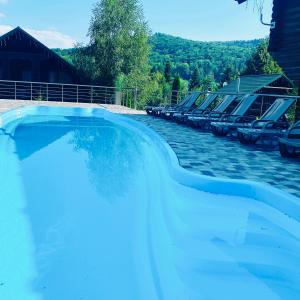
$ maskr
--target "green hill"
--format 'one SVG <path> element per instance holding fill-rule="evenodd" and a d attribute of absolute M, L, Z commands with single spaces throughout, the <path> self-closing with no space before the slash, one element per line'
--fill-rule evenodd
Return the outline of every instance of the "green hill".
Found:
<path fill-rule="evenodd" d="M 261 40 L 242 41 L 218 42 L 206 42 L 194 41 L 159 33 L 155 33 L 151 38 L 152 50 L 150 60 L 152 66 L 154 70 L 163 71 L 165 62 L 169 60 L 172 64 L 172 73 L 178 73 L 183 79 L 189 79 L 192 71 L 197 65 L 204 76 L 212 73 L 218 82 L 225 70 L 229 68 L 241 72 L 245 67 L 245 63 L 253 52 Z"/>
<path fill-rule="evenodd" d="M 182 38 L 160 33 L 157 33 L 151 36 L 150 41 L 152 48 L 150 59 L 150 63 L 153 71 L 157 71 L 164 72 L 165 62 L 170 61 L 172 65 L 172 75 L 178 74 L 184 79 L 189 80 L 192 72 L 197 65 L 199 67 L 202 77 L 206 75 L 213 75 L 217 81 L 220 81 L 224 72 L 229 69 L 235 72 L 242 72 L 245 67 L 245 63 L 261 40 L 220 42 L 205 42 L 188 40 Z M 74 49 L 54 49 L 54 51 L 68 61 L 72 63 L 72 56 L 74 52 Z"/>

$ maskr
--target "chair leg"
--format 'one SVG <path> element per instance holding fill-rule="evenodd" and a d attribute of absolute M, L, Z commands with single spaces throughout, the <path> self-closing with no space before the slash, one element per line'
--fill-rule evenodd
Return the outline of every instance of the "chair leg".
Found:
<path fill-rule="evenodd" d="M 228 132 L 228 130 L 226 128 L 222 127 L 211 126 L 212 133 L 216 136 L 222 137 L 227 136 Z"/>
<path fill-rule="evenodd" d="M 249 134 L 245 134 L 241 132 L 238 132 L 238 138 L 241 143 L 245 145 L 251 145 L 256 144 L 256 143 L 259 139 L 259 137 Z"/>
<path fill-rule="evenodd" d="M 287 146 L 286 144 L 280 143 L 279 144 L 279 149 L 282 157 L 289 158 L 299 158 L 300 156 L 300 151 L 297 151 L 297 148 L 292 146 Z"/>

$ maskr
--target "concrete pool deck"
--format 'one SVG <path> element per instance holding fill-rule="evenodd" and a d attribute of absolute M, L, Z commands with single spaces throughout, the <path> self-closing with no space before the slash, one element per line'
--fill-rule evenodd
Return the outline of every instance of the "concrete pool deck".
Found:
<path fill-rule="evenodd" d="M 245 146 L 236 141 L 233 141 L 227 138 L 218 138 L 207 132 L 203 132 L 161 119 L 149 116 L 142 111 L 133 110 L 122 106 L 112 105 L 73 103 L 9 100 L 0 100 L 0 113 L 17 107 L 31 105 L 41 105 L 96 108 L 103 107 L 115 113 L 127 115 L 135 120 L 143 123 L 154 130 L 166 140 L 176 153 L 181 166 L 193 172 L 204 175 L 215 177 L 235 179 L 245 179 L 253 181 L 263 182 L 269 184 L 294 195 L 300 198 L 300 160 L 281 158 L 279 151 L 266 151 L 256 146 Z"/>

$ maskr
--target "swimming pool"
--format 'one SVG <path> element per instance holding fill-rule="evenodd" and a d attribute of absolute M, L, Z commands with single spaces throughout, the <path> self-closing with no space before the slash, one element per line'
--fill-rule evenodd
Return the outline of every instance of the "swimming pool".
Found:
<path fill-rule="evenodd" d="M 179 167 L 175 154 L 165 142 L 151 130 L 139 123 L 100 109 L 25 107 L 1 115 L 0 158 L 0 203 L 0 299 L 10 300 L 97 299 L 151 300 L 226 299 L 300 299 L 300 220 L 299 199 L 269 186 L 243 181 L 219 180 L 193 174 Z"/>

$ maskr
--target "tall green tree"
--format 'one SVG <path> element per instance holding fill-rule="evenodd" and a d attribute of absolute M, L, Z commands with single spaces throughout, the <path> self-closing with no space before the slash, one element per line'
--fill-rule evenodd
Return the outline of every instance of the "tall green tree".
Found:
<path fill-rule="evenodd" d="M 247 60 L 245 74 L 255 75 L 258 74 L 271 74 L 283 72 L 276 62 L 269 53 L 268 50 L 268 39 L 267 41 L 266 39 L 262 41 L 260 45 L 258 45 L 256 50 L 248 61 Z"/>
<path fill-rule="evenodd" d="M 222 85 L 226 82 L 230 82 L 234 80 L 239 76 L 239 72 L 234 68 L 232 66 L 228 66 L 224 71 L 223 75 L 222 73 L 221 81 L 221 85 Z"/>
<path fill-rule="evenodd" d="M 172 103 L 177 103 L 178 98 L 180 93 L 181 87 L 181 80 L 179 76 L 180 75 L 176 75 L 173 82 L 172 87 Z"/>
<path fill-rule="evenodd" d="M 181 85 L 181 81 L 179 75 L 176 75 L 173 82 L 172 86 L 172 90 L 175 91 L 180 91 Z"/>
<path fill-rule="evenodd" d="M 171 65 L 170 61 L 167 61 L 165 65 L 164 75 L 167 83 L 171 83 Z"/>
<path fill-rule="evenodd" d="M 75 66 L 78 71 L 80 77 L 82 81 L 88 84 L 92 82 L 94 77 L 94 59 L 90 52 L 90 48 L 85 46 L 81 44 L 76 44 L 72 56 L 72 62 Z"/>
<path fill-rule="evenodd" d="M 218 89 L 218 85 L 213 77 L 214 76 L 207 75 L 209 76 L 206 76 L 202 79 L 201 84 L 201 90 L 206 91 L 210 91 L 212 92 L 217 90 Z"/>
<path fill-rule="evenodd" d="M 196 67 L 193 72 L 191 76 L 190 83 L 189 83 L 191 91 L 192 90 L 196 88 L 199 88 L 201 84 L 200 71 L 198 67 Z"/>
<path fill-rule="evenodd" d="M 97 2 L 94 8 L 89 30 L 90 44 L 91 51 L 94 58 L 94 73 L 95 81 L 107 85 L 114 85 L 119 75 L 124 74 L 126 75 L 136 71 L 137 69 L 143 73 L 148 71 L 148 58 L 150 49 L 148 41 L 149 35 L 149 31 L 148 26 L 144 18 L 143 12 L 138 0 L 102 0 Z"/>
<path fill-rule="evenodd" d="M 185 80 L 189 80 L 190 78 L 191 73 L 189 64 L 185 63 L 178 63 L 180 64 L 176 64 L 175 69 L 175 73 L 177 73 L 181 78 Z"/>

